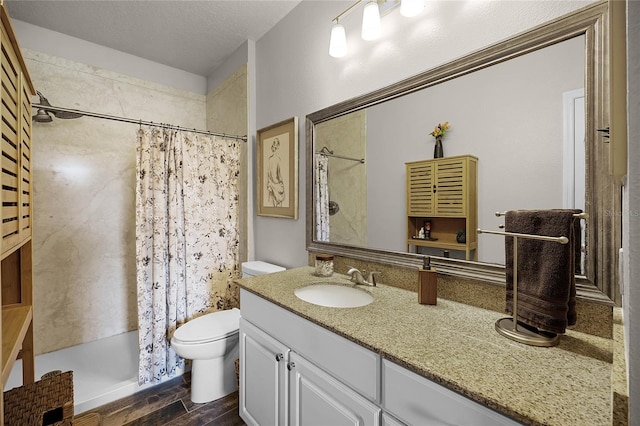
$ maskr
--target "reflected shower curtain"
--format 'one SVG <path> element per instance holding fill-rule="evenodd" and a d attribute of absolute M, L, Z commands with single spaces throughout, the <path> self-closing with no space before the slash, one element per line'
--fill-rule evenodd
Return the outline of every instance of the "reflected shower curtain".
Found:
<path fill-rule="evenodd" d="M 176 328 L 188 320 L 207 312 L 228 307 L 229 291 L 232 280 L 238 276 L 239 178 L 239 150 L 236 142 L 212 136 L 160 128 L 141 128 L 137 135 L 136 230 L 136 253 L 139 341 L 139 384 L 159 381 L 164 376 L 173 377 L 177 368 L 183 368 L 184 360 L 177 356 L 168 343 Z"/>
<path fill-rule="evenodd" d="M 315 207 L 316 217 L 316 237 L 317 241 L 329 241 L 330 236 L 329 217 L 329 197 L 328 174 L 328 157 L 324 155 L 315 155 L 315 183 L 316 203 Z"/>

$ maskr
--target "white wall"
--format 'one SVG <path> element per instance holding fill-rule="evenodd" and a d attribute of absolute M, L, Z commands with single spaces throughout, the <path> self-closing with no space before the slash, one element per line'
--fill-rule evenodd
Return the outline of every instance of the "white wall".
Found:
<path fill-rule="evenodd" d="M 298 116 L 300 120 L 299 191 L 299 220 L 294 220 L 256 216 L 255 229 L 256 241 L 255 258 L 291 267 L 307 264 L 307 254 L 305 250 L 305 159 L 306 155 L 304 124 L 306 115 L 334 104 L 388 85 L 469 53 L 584 6 L 590 2 L 566 1 L 428 1 L 426 10 L 417 18 L 403 18 L 396 9 L 382 19 L 383 35 L 380 40 L 369 42 L 362 41 L 359 37 L 361 9 L 355 10 L 341 21 L 346 27 L 349 52 L 345 57 L 338 59 L 328 56 L 329 33 L 332 19 L 353 3 L 346 2 L 303 1 L 272 30 L 256 42 L 257 97 L 256 124 L 258 129 L 292 116 Z"/>

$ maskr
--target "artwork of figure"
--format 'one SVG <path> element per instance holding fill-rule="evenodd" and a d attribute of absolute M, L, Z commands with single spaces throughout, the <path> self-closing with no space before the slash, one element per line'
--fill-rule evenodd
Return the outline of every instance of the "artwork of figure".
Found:
<path fill-rule="evenodd" d="M 298 172 L 297 167 L 298 154 L 297 149 L 297 117 L 288 120 L 258 131 L 256 143 L 257 152 L 256 171 L 258 188 L 257 189 L 257 215 L 266 216 L 297 219 L 298 208 L 297 199 Z"/>
<path fill-rule="evenodd" d="M 282 207 L 285 196 L 285 185 L 282 170 L 282 160 L 279 152 L 280 146 L 280 142 L 278 138 L 275 138 L 272 143 L 271 148 L 271 153 L 268 158 L 267 165 L 267 178 L 266 182 L 267 188 L 267 205 L 274 207 Z"/>

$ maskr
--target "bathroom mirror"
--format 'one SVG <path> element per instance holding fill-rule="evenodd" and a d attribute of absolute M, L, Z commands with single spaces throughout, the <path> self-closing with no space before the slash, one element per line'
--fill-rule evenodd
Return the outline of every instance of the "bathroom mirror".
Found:
<path fill-rule="evenodd" d="M 496 211 L 544 208 L 582 208 L 586 213 L 584 240 L 583 271 L 578 277 L 578 296 L 605 303 L 618 303 L 617 270 L 617 249 L 620 245 L 620 211 L 620 187 L 608 174 L 608 145 L 598 130 L 609 126 L 607 3 L 602 1 L 479 51 L 374 92 L 332 106 L 308 115 L 306 121 L 307 155 L 307 245 L 310 252 L 327 252 L 342 256 L 402 267 L 418 267 L 421 263 L 421 255 L 409 252 L 407 245 L 405 162 L 433 158 L 434 139 L 429 134 L 438 122 L 449 121 L 452 127 L 443 141 L 445 156 L 469 154 L 478 157 L 478 227 L 497 231 L 505 219 L 494 215 Z M 504 238 L 482 234 L 478 236 L 478 248 L 472 261 L 443 257 L 444 253 L 428 252 L 439 271 L 444 274 L 504 284 Z M 323 149 L 336 155 L 327 159 L 331 203 L 328 215 L 320 217 L 316 205 L 317 199 L 315 157 Z M 318 233 L 318 223 L 329 220 L 331 231 L 328 236 Z M 334 182 L 349 182 L 344 187 Z"/>

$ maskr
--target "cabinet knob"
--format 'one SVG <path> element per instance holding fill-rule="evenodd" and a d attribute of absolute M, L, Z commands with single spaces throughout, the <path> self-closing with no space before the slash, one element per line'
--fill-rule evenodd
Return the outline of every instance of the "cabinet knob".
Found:
<path fill-rule="evenodd" d="M 279 353 L 275 355 L 275 358 L 277 362 L 281 361 L 284 357 L 285 356 L 281 353 Z"/>
<path fill-rule="evenodd" d="M 294 367 L 295 369 L 295 363 L 293 362 L 289 362 L 287 365 L 287 368 L 290 372 Z"/>
<path fill-rule="evenodd" d="M 435 184 L 433 186 L 433 193 L 436 193 L 436 188 L 437 188 Z"/>

